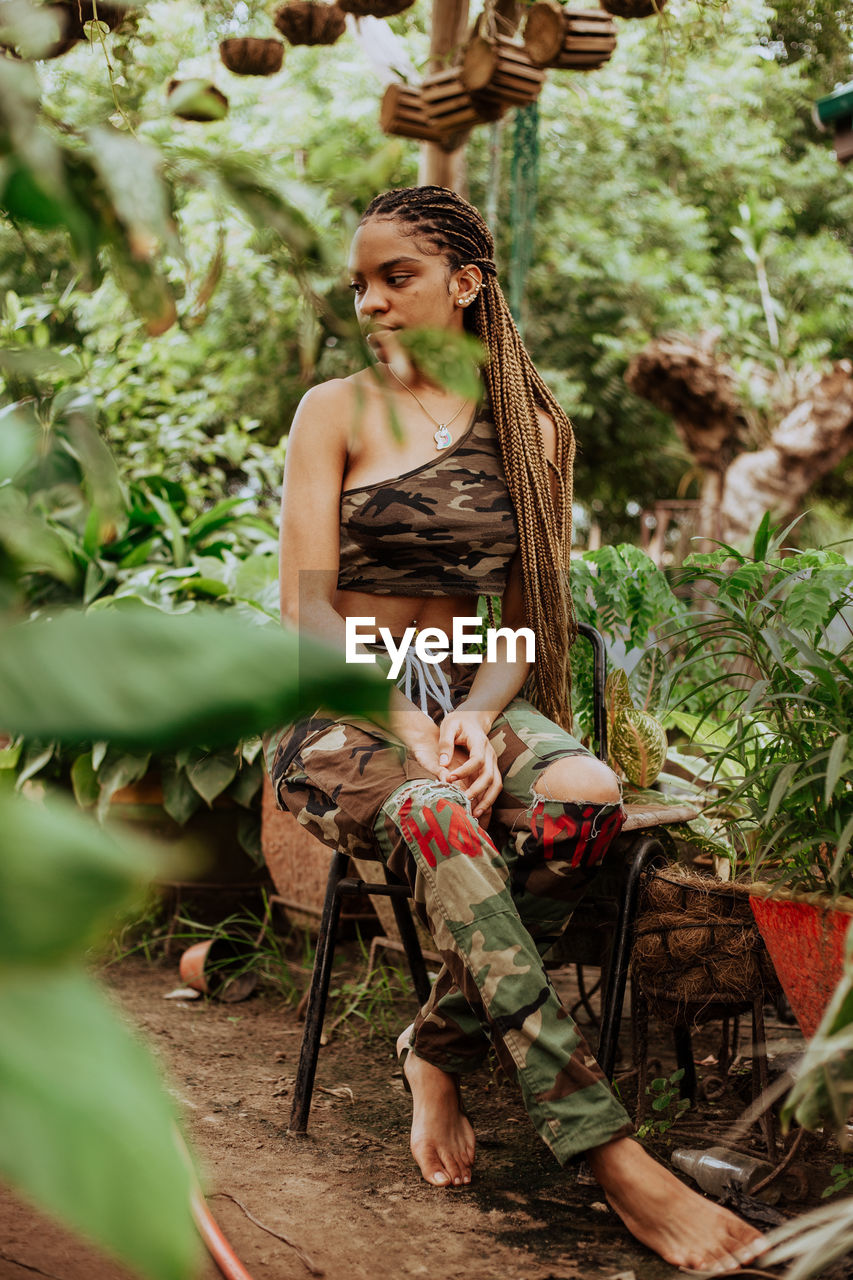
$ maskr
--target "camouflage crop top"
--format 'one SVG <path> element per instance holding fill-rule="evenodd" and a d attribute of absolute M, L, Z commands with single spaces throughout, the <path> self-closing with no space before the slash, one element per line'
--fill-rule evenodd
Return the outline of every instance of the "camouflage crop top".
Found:
<path fill-rule="evenodd" d="M 373 485 L 344 490 L 341 495 L 341 522 L 338 588 L 374 594 L 425 597 L 503 593 L 509 565 L 519 545 L 515 514 L 507 488 L 493 421 L 487 407 L 480 406 L 471 423 L 455 443 L 432 460 L 401 475 Z"/>

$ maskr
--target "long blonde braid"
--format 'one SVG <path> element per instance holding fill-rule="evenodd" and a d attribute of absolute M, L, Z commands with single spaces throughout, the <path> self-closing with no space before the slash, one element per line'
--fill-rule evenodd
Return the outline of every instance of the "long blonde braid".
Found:
<path fill-rule="evenodd" d="M 483 373 L 509 491 L 519 527 L 526 621 L 536 634 L 536 660 L 530 694 L 546 715 L 557 723 L 571 727 L 569 652 L 576 630 L 569 580 L 572 527 L 572 489 L 575 446 L 571 423 L 540 377 L 522 341 L 496 276 L 493 236 L 476 208 L 449 188 L 428 186 L 395 189 L 373 199 L 361 221 L 377 216 L 401 223 L 406 233 L 418 238 L 424 251 L 445 254 L 451 272 L 473 263 L 483 272 L 483 287 L 466 314 L 466 326 L 481 340 L 488 356 Z M 556 466 L 546 457 L 536 406 L 549 413 L 556 427 Z M 556 497 L 552 492 L 551 479 L 555 481 Z"/>

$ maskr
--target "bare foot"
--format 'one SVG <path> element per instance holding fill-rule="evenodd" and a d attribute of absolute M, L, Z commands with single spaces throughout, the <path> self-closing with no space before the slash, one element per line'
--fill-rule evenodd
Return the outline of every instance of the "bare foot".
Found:
<path fill-rule="evenodd" d="M 634 1236 L 672 1265 L 710 1272 L 732 1271 L 749 1263 L 764 1251 L 763 1238 L 759 1232 L 728 1210 L 690 1189 L 632 1139 L 621 1138 L 588 1151 L 586 1155 L 595 1177 L 600 1183 L 611 1206 Z"/>
<path fill-rule="evenodd" d="M 433 1186 L 464 1185 L 470 1183 L 475 1150 L 475 1135 L 469 1120 L 462 1110 L 456 1078 L 409 1051 L 403 1064 L 403 1070 L 413 1097 L 413 1115 L 410 1144 L 412 1153 L 425 1179 Z M 407 1048 L 411 1026 L 399 1036 L 397 1043 L 398 1057 Z"/>

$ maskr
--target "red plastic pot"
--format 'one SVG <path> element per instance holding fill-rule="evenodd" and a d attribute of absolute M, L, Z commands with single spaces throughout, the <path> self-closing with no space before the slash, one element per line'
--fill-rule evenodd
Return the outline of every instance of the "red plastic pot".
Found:
<path fill-rule="evenodd" d="M 750 903 L 757 925 L 766 945 L 777 974 L 804 1036 L 814 1036 L 829 1001 L 842 975 L 845 935 L 853 917 L 845 910 L 798 899 L 751 896 Z"/>

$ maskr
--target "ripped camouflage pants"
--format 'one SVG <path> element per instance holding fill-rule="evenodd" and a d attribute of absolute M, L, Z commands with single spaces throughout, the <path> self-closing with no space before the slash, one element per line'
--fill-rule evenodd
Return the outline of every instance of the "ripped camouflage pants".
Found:
<path fill-rule="evenodd" d="M 622 805 L 556 801 L 538 793 L 534 784 L 549 765 L 568 756 L 589 754 L 581 743 L 517 697 L 494 722 L 490 735 L 504 783 L 486 832 L 474 819 L 463 791 L 442 783 L 409 756 L 395 738 L 373 722 L 317 716 L 287 728 L 267 745 L 267 763 L 278 802 L 324 843 L 362 858 L 380 859 L 411 886 L 413 901 L 444 962 L 429 1000 L 417 1016 L 412 1035 L 411 1050 L 446 1071 L 465 1074 L 480 1065 L 492 1044 L 504 1068 L 518 1080 L 533 1125 L 561 1163 L 578 1153 L 633 1130 L 627 1115 L 612 1093 L 583 1036 L 560 1001 L 541 960 L 565 928 L 624 818 Z M 454 705 L 463 700 L 475 671 L 443 662 Z M 429 712 L 438 723 L 444 712 L 431 706 Z"/>

